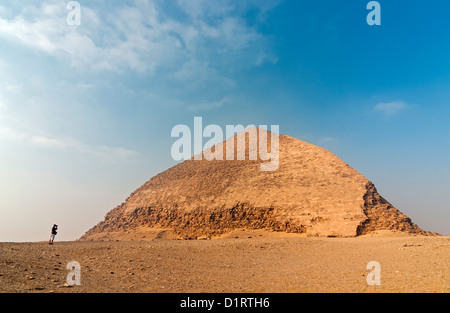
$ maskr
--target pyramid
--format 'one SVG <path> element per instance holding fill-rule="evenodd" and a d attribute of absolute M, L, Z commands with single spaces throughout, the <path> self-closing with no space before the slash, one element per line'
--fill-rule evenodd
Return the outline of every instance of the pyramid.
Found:
<path fill-rule="evenodd" d="M 194 157 L 175 166 L 153 177 L 129 196 L 126 201 L 108 213 L 103 220 L 83 235 L 79 240 L 95 240 L 99 238 L 107 238 L 109 234 L 114 234 L 114 238 L 121 238 L 121 234 L 137 233 L 153 229 L 162 229 L 171 233 L 176 238 L 186 239 L 209 238 L 232 232 L 237 229 L 262 230 L 303 234 L 316 237 L 353 237 L 384 230 L 388 230 L 421 235 L 432 234 L 421 229 L 406 216 L 379 195 L 373 183 L 328 150 L 285 135 L 279 135 L 279 164 L 275 171 L 261 171 L 261 164 L 265 163 L 260 158 L 249 160 L 250 150 L 255 149 L 247 138 L 237 135 L 202 153 L 221 151 L 229 141 L 234 141 L 235 150 L 244 139 L 246 160 L 209 160 L 205 158 L 198 160 Z M 266 131 L 268 145 L 270 150 L 273 133 Z"/>

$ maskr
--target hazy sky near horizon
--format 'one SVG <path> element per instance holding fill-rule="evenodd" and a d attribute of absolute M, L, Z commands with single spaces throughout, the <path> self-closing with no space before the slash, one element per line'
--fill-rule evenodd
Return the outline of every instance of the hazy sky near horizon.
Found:
<path fill-rule="evenodd" d="M 204 124 L 280 125 L 280 132 L 329 149 L 373 182 L 383 196 L 422 228 L 450 235 L 450 210 L 447 198 L 450 185 L 450 25 L 448 1 L 381 1 L 381 26 L 368 26 L 366 0 L 241 0 L 140 0 L 120 1 L 102 0 L 78 1 L 81 6 L 81 26 L 67 24 L 67 0 L 9 1 L 0 2 L 0 241 L 46 241 L 53 223 L 61 226 L 56 240 L 76 240 L 151 177 L 177 163 L 171 157 L 171 129 L 178 124 L 193 125 L 194 116 L 202 116 Z"/>

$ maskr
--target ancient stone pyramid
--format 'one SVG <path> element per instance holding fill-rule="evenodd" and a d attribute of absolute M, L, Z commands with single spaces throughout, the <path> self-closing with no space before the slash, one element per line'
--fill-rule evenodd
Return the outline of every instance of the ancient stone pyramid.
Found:
<path fill-rule="evenodd" d="M 155 176 L 130 195 L 126 201 L 108 213 L 103 220 L 87 232 L 79 240 L 95 240 L 106 234 L 116 234 L 138 232 L 148 228 L 166 229 L 180 238 L 191 239 L 221 235 L 237 229 L 265 229 L 269 231 L 303 233 L 309 236 L 352 237 L 380 230 L 391 230 L 424 235 L 431 234 L 424 231 L 382 197 L 378 193 L 374 185 L 366 178 L 329 151 L 286 135 L 279 135 L 279 168 L 274 171 L 260 171 L 261 160 L 248 161 L 250 145 L 246 140 L 246 161 L 189 160 L 179 164 Z M 223 147 L 226 141 L 212 148 L 210 152 Z M 269 147 L 272 134 L 267 132 Z M 237 135 L 227 140 L 239 141 Z"/>

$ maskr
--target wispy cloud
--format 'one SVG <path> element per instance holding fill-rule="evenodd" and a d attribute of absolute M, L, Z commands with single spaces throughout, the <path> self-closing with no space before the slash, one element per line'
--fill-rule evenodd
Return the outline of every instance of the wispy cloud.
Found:
<path fill-rule="evenodd" d="M 406 109 L 407 109 L 408 105 L 403 101 L 395 101 L 393 102 L 385 102 L 379 103 L 373 107 L 373 111 L 379 112 L 387 116 L 393 116 L 398 114 Z"/>
<path fill-rule="evenodd" d="M 124 147 L 105 145 L 101 143 L 87 143 L 66 135 L 54 135 L 61 128 L 56 126 L 56 119 L 60 123 L 67 124 L 63 121 L 68 117 L 73 119 L 75 115 L 82 115 L 88 113 L 84 109 L 79 111 L 71 108 L 68 100 L 57 96 L 61 94 L 68 97 L 96 87 L 93 85 L 80 82 L 72 84 L 64 81 L 57 82 L 58 86 L 43 79 L 30 79 L 24 82 L 14 76 L 14 71 L 0 61 L 0 138 L 17 144 L 56 151 L 68 151 L 74 154 L 89 156 L 102 160 L 124 160 L 141 156 L 139 152 Z M 49 91 L 57 99 L 44 97 L 40 94 Z M 64 133 L 71 133 L 70 129 L 67 125 Z M 61 114 L 67 110 L 71 112 L 72 116 L 68 113 Z M 88 125 L 83 128 L 88 129 Z"/>
<path fill-rule="evenodd" d="M 193 111 L 209 111 L 211 110 L 220 108 L 227 104 L 231 102 L 231 100 L 230 99 L 226 97 L 218 101 L 200 102 L 202 103 L 193 104 L 188 106 L 188 110 Z"/>
<path fill-rule="evenodd" d="M 241 66 L 255 65 L 275 61 L 266 45 L 264 36 L 258 32 L 255 26 L 247 25 L 244 18 L 246 1 L 241 1 L 237 4 L 231 1 L 177 1 L 178 9 L 184 12 L 187 18 L 182 19 L 173 17 L 171 11 L 164 9 L 160 1 L 135 1 L 119 5 L 108 5 L 108 11 L 102 6 L 95 8 L 91 3 L 82 3 L 82 26 L 68 26 L 65 18 L 68 12 L 64 1 L 48 0 L 38 5 L 33 2 L 23 7 L 19 13 L 12 17 L 0 17 L 0 37 L 70 61 L 73 66 L 98 70 L 116 70 L 131 69 L 137 71 L 154 73 L 159 68 L 178 68 L 198 62 L 209 65 L 199 70 L 212 69 L 220 63 L 237 62 L 241 61 Z M 175 75 L 183 80 L 187 75 Z"/>
<path fill-rule="evenodd" d="M 11 111 L 29 113 L 24 107 L 31 102 L 39 103 L 39 111 L 63 112 L 56 100 L 64 94 L 54 86 L 61 86 L 61 81 L 66 81 L 65 90 L 80 90 L 72 99 L 81 99 L 80 94 L 89 96 L 102 88 L 118 89 L 116 78 L 124 74 L 133 77 L 145 77 L 148 83 L 147 91 L 154 98 L 163 98 L 162 103 L 167 103 L 170 98 L 179 102 L 179 106 L 190 111 L 210 110 L 223 106 L 220 101 L 207 102 L 207 99 L 222 99 L 228 97 L 237 86 L 236 72 L 268 63 L 274 63 L 278 60 L 271 51 L 270 41 L 260 30 L 260 23 L 264 21 L 265 15 L 277 5 L 281 0 L 269 0 L 262 2 L 255 0 L 177 0 L 169 2 L 164 0 L 132 0 L 124 2 L 103 0 L 81 2 L 81 26 L 67 26 L 67 2 L 58 0 L 46 0 L 42 1 L 24 0 L 17 4 L 12 1 L 0 8 L 0 40 L 12 51 L 25 49 L 33 52 L 37 59 L 49 60 L 60 75 L 52 81 L 52 75 L 36 71 L 36 79 L 20 76 L 26 71 L 20 71 L 22 53 L 12 56 L 0 56 L 0 64 L 5 59 L 11 75 L 1 74 L 10 84 L 19 83 L 22 89 L 30 92 L 7 97 L 15 102 Z M 29 87 L 33 80 L 50 87 L 53 92 L 46 92 L 38 86 Z M 98 79 L 104 74 L 109 74 L 105 79 Z M 68 110 L 72 104 L 64 103 Z M 250 11 L 253 18 L 247 19 Z"/>
<path fill-rule="evenodd" d="M 136 151 L 120 147 L 114 147 L 103 145 L 92 145 L 83 143 L 75 139 L 68 137 L 55 137 L 44 135 L 31 133 L 24 131 L 19 131 L 6 126 L 0 126 L 0 137 L 12 141 L 16 143 L 29 145 L 37 147 L 60 150 L 66 150 L 103 159 L 114 160 L 120 160 L 132 158 L 139 156 L 140 154 Z"/>

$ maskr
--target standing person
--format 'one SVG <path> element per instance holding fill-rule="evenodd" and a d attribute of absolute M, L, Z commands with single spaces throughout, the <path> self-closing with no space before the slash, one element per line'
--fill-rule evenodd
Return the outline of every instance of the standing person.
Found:
<path fill-rule="evenodd" d="M 54 224 L 51 231 L 51 238 L 50 236 L 49 244 L 53 244 L 53 242 L 57 233 L 58 225 Z"/>

